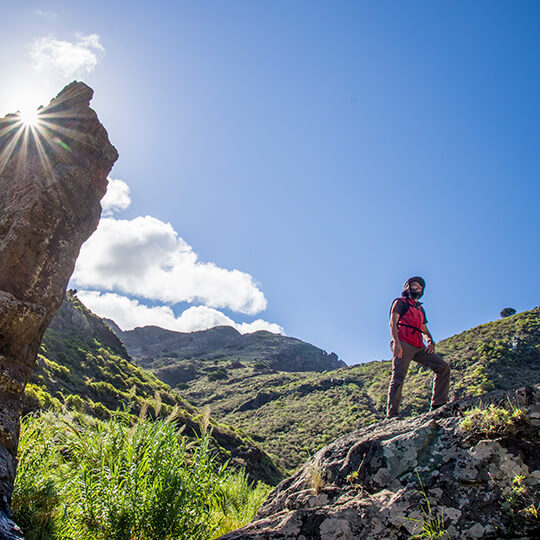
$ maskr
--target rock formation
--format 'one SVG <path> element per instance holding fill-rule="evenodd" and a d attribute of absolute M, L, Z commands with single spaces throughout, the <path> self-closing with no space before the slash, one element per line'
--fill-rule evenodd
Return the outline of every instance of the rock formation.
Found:
<path fill-rule="evenodd" d="M 47 107 L 39 109 L 39 123 L 35 126 L 24 125 L 15 113 L 0 120 L 0 422 L 0 497 L 5 515 L 9 516 L 9 504 L 15 476 L 20 417 L 24 390 L 32 371 L 42 336 L 55 312 L 60 305 L 81 246 L 97 227 L 101 211 L 100 200 L 106 192 L 107 176 L 118 156 L 96 114 L 89 106 L 94 91 L 83 83 L 75 82 L 68 85 Z M 15 538 L 18 532 L 0 529 L 0 538 Z M 0 526 L 10 527 L 9 521 L 0 517 Z"/>
<path fill-rule="evenodd" d="M 464 540 L 482 538 L 540 538 L 540 469 L 539 438 L 540 416 L 540 385 L 509 393 L 497 392 L 476 399 L 454 403 L 434 412 L 402 420 L 384 421 L 342 437 L 320 451 L 293 476 L 285 480 L 272 491 L 253 522 L 246 527 L 223 536 L 221 540 L 290 539 L 306 540 L 323 539 L 398 539 L 416 537 L 440 537 Z M 487 409 L 489 403 L 497 404 L 488 433 L 476 427 L 464 430 L 464 411 L 475 404 Z M 503 405 L 514 415 L 514 422 L 497 421 L 495 414 Z M 433 536 L 425 534 L 430 527 Z"/>

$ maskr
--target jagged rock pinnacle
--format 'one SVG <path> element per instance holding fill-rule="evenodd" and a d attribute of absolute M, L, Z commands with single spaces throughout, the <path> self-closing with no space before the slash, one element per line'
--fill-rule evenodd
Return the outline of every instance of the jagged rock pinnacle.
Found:
<path fill-rule="evenodd" d="M 23 125 L 18 115 L 10 114 L 0 120 L 0 274 L 0 500 L 9 505 L 15 476 L 20 417 L 24 390 L 32 371 L 41 339 L 53 315 L 60 305 L 82 244 L 97 227 L 101 211 L 100 200 L 106 192 L 107 176 L 118 156 L 96 114 L 89 106 L 94 91 L 82 82 L 74 82 L 67 86 L 45 107 L 40 109 L 38 123 L 34 126 Z M 0 520 L 0 537 L 7 538 L 16 533 L 1 528 L 5 520 Z"/>

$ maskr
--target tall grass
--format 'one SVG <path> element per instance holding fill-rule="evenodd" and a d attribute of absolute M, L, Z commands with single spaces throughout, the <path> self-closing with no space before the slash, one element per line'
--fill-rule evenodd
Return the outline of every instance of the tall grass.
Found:
<path fill-rule="evenodd" d="M 211 440 L 209 432 L 194 441 L 184 436 L 173 418 L 162 420 L 141 419 L 132 426 L 121 413 L 115 414 L 107 421 L 99 421 L 80 414 L 59 416 L 46 413 L 23 419 L 19 451 L 19 464 L 12 505 L 14 516 L 29 540 L 63 539 L 98 540 L 150 540 L 177 539 L 206 540 L 249 522 L 270 488 L 261 484 L 253 489 L 244 472 L 237 472 L 218 464 L 209 446 Z"/>

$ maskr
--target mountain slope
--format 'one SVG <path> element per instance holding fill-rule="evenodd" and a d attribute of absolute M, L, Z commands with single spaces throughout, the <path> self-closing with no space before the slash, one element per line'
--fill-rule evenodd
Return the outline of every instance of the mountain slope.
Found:
<path fill-rule="evenodd" d="M 260 372 L 254 368 L 229 369 L 227 379 L 209 380 L 205 377 L 194 380 L 181 389 L 181 395 L 198 406 L 208 405 L 215 417 L 241 428 L 266 449 L 283 468 L 291 471 L 325 444 L 344 434 L 384 418 L 387 390 L 391 372 L 391 361 L 357 365 L 325 373 Z M 451 365 L 451 400 L 478 395 L 497 389 L 505 390 L 540 382 L 540 311 L 536 308 L 500 320 L 484 324 L 446 339 L 437 344 L 437 349 Z M 403 392 L 402 410 L 404 415 L 417 414 L 428 410 L 431 393 L 432 372 L 424 369 L 412 362 Z"/>
<path fill-rule="evenodd" d="M 223 459 L 231 459 L 232 463 L 246 468 L 253 478 L 261 479 L 268 483 L 274 483 L 281 474 L 265 453 L 245 437 L 235 432 L 234 428 L 218 423 L 208 416 L 207 412 L 198 410 L 183 399 L 167 385 L 145 370 L 133 363 L 123 344 L 102 320 L 91 312 L 69 291 L 61 307 L 53 319 L 43 338 L 36 366 L 26 390 L 25 403 L 26 412 L 38 409 L 60 410 L 64 407 L 89 414 L 103 419 L 109 417 L 112 410 L 124 409 L 127 419 L 131 415 L 147 414 L 164 417 L 173 413 L 188 427 L 186 432 L 197 436 L 207 424 L 213 431 L 213 437 Z"/>

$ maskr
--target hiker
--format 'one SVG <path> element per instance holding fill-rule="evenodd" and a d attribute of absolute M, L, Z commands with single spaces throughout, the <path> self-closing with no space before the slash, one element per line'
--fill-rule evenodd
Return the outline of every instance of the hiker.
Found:
<path fill-rule="evenodd" d="M 435 351 L 435 343 L 427 327 L 427 319 L 422 303 L 418 301 L 423 295 L 425 287 L 425 280 L 419 276 L 414 276 L 407 280 L 403 287 L 402 296 L 393 301 L 390 311 L 391 348 L 393 352 L 392 376 L 389 387 L 388 395 L 387 418 L 393 418 L 401 416 L 399 410 L 403 385 L 410 362 L 414 360 L 424 367 L 428 367 L 435 372 L 431 405 L 431 411 L 447 403 L 449 388 L 449 366 Z M 423 334 L 427 339 L 427 346 L 424 345 Z"/>

